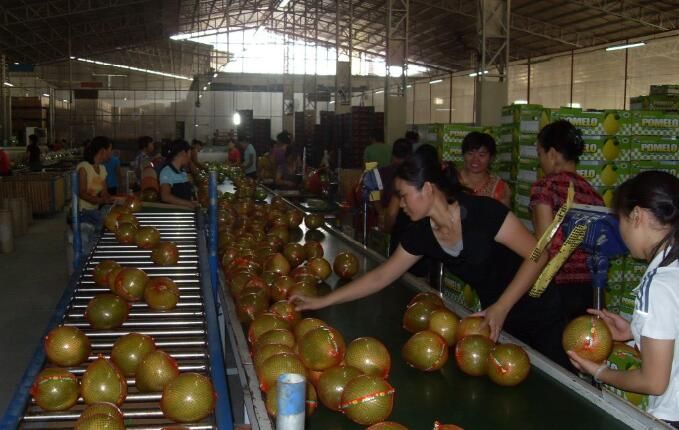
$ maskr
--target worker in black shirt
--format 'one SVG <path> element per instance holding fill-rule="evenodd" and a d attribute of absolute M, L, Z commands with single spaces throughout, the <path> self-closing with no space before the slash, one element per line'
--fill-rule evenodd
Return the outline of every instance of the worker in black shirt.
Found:
<path fill-rule="evenodd" d="M 39 147 L 38 140 L 38 136 L 32 133 L 29 137 L 29 144 L 26 151 L 27 163 L 31 171 L 39 171 L 42 169 L 41 158 L 41 151 Z"/>
<path fill-rule="evenodd" d="M 490 328 L 493 341 L 497 339 L 503 327 L 511 334 L 519 338 L 561 365 L 568 367 L 569 363 L 559 342 L 565 322 L 558 311 L 559 301 L 557 289 L 547 289 L 540 298 L 531 298 L 526 293 L 532 286 L 546 263 L 546 255 L 534 263 L 528 258 L 536 244 L 535 238 L 504 205 L 490 198 L 473 196 L 463 192 L 452 165 L 443 172 L 437 159 L 426 151 L 417 151 L 400 166 L 396 174 L 396 190 L 401 199 L 401 206 L 414 223 L 402 235 L 400 245 L 387 261 L 351 283 L 324 296 L 315 298 L 292 295 L 291 301 L 296 302 L 298 310 L 316 309 L 361 298 L 379 291 L 395 281 L 424 255 L 443 262 L 447 270 L 472 286 L 478 293 L 484 310 L 479 313 Z"/>

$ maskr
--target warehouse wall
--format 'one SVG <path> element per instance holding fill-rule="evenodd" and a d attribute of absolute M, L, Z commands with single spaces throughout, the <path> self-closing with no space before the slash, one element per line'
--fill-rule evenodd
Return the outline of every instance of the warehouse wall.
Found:
<path fill-rule="evenodd" d="M 588 109 L 629 109 L 629 98 L 647 94 L 651 84 L 679 84 L 679 35 L 647 41 L 647 46 L 621 51 L 606 51 L 602 48 L 547 58 L 534 59 L 529 66 L 526 60 L 509 65 L 509 101 L 522 100 L 552 108 L 573 105 Z M 413 87 L 408 93 L 409 103 L 408 122 L 412 124 L 422 124 L 443 122 L 473 122 L 474 79 L 466 75 L 452 77 L 453 93 L 452 102 L 445 94 L 450 87 L 451 77 L 443 75 L 443 83 L 429 85 L 430 77 L 426 81 L 413 83 Z M 452 121 L 445 119 L 446 108 L 452 109 Z"/>

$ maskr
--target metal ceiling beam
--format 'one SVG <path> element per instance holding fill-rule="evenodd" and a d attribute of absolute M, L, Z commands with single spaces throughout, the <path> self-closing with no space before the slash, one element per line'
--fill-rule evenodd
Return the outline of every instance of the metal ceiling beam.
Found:
<path fill-rule="evenodd" d="M 2 21 L 5 25 L 25 24 L 52 19 L 71 17 L 75 15 L 100 12 L 115 8 L 124 8 L 136 6 L 141 3 L 158 2 L 158 0 L 99 0 L 95 1 L 81 0 L 54 0 L 50 1 L 43 1 L 36 3 L 28 3 L 22 2 L 21 6 L 12 6 L 6 7 L 0 6 L 0 14 Z"/>
<path fill-rule="evenodd" d="M 562 27 L 546 22 L 520 15 L 512 14 L 511 30 L 524 32 L 539 37 L 561 43 L 568 46 L 577 48 L 595 45 L 608 42 L 600 39 L 595 33 L 586 32 L 580 32 Z M 464 16 L 469 18 L 476 19 L 476 11 L 475 2 L 470 2 L 462 0 L 412 0 L 416 3 L 448 12 L 449 13 Z M 593 0 L 581 0 L 584 1 L 595 1 Z"/>
<path fill-rule="evenodd" d="M 571 3 L 588 8 L 601 11 L 613 16 L 651 28 L 657 31 L 669 31 L 679 29 L 679 17 L 676 13 L 661 11 L 655 9 L 647 6 L 636 4 L 623 0 L 567 0 Z"/>

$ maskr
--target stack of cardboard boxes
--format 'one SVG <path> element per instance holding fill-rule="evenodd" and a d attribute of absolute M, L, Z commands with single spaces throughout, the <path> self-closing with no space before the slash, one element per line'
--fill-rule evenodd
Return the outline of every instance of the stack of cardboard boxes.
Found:
<path fill-rule="evenodd" d="M 532 231 L 532 220 L 529 208 L 531 186 L 542 175 L 540 171 L 536 147 L 537 136 L 539 132 L 549 121 L 549 111 L 541 105 L 535 104 L 516 105 L 505 106 L 502 111 L 502 126 L 500 136 L 500 147 L 504 149 L 504 153 L 510 154 L 502 168 L 508 171 L 506 179 L 514 191 L 513 206 L 513 211 L 527 228 Z M 501 156 L 503 152 L 498 151 Z"/>

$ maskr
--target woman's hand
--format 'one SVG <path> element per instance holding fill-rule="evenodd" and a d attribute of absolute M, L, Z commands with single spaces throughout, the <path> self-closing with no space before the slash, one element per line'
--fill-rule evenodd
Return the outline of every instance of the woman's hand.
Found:
<path fill-rule="evenodd" d="M 587 312 L 600 318 L 605 322 L 611 332 L 613 340 L 620 341 L 627 341 L 633 338 L 629 322 L 617 314 L 604 310 L 588 309 Z"/>
<path fill-rule="evenodd" d="M 323 297 L 310 297 L 293 294 L 288 300 L 288 302 L 294 304 L 297 311 L 311 310 L 315 310 L 323 308 L 327 306 L 325 302 Z"/>
<path fill-rule="evenodd" d="M 491 339 L 496 343 L 500 334 L 509 310 L 496 302 L 485 309 L 472 315 L 473 316 L 480 316 L 485 318 L 481 328 L 488 326 L 491 332 Z"/>
<path fill-rule="evenodd" d="M 595 373 L 602 364 L 580 357 L 575 351 L 566 351 L 569 358 L 574 367 L 580 371 L 592 375 L 596 374 Z"/>

